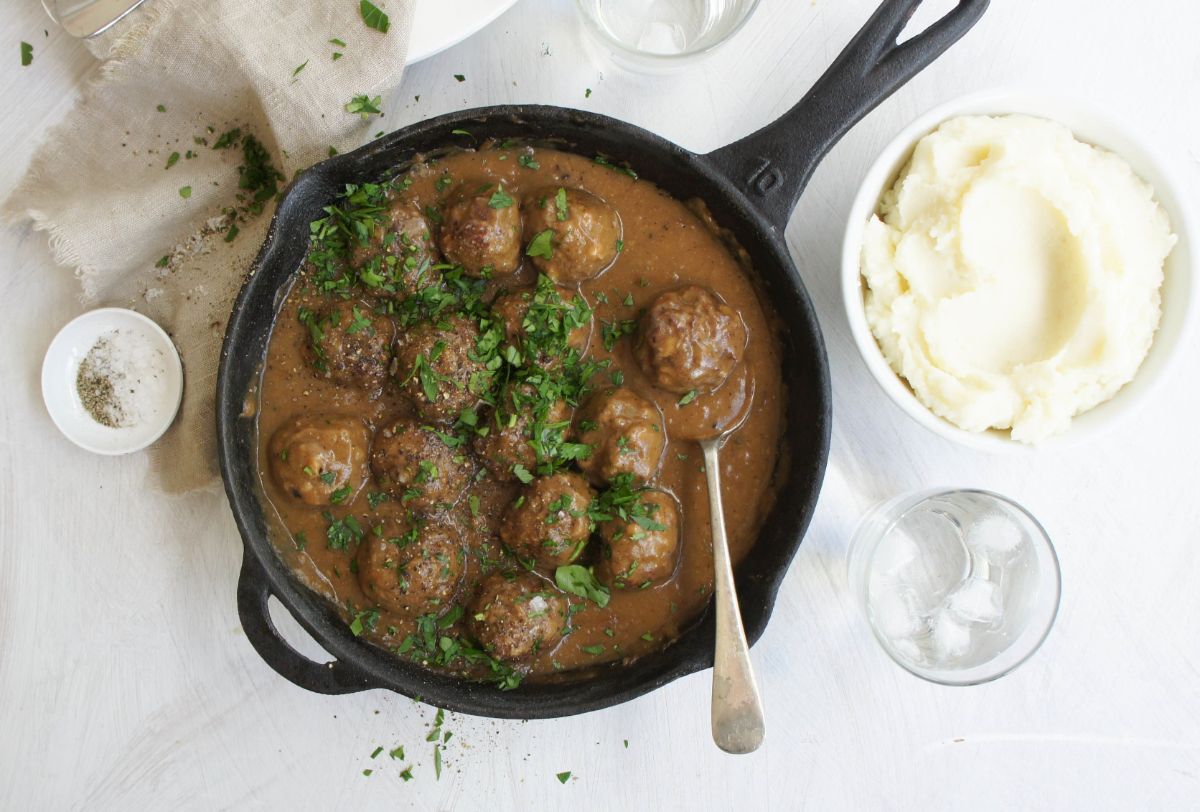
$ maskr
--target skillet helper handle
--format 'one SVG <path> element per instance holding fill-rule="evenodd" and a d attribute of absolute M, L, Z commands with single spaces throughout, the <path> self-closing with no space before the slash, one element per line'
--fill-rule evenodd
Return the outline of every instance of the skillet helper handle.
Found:
<path fill-rule="evenodd" d="M 705 156 L 758 207 L 774 227 L 782 232 L 807 182 L 823 157 L 854 124 L 936 59 L 976 24 L 988 7 L 989 0 L 959 0 L 957 6 L 923 32 L 899 45 L 896 40 L 923 0 L 886 0 L 803 98 L 782 117 L 750 135 Z"/>
<path fill-rule="evenodd" d="M 326 663 L 314 662 L 296 650 L 280 636 L 269 614 L 268 600 L 272 594 L 267 579 L 251 556 L 245 555 L 239 579 L 237 593 L 238 614 L 247 639 L 266 663 L 281 676 L 301 687 L 317 693 L 334 695 L 356 692 L 373 687 L 337 660 Z"/>

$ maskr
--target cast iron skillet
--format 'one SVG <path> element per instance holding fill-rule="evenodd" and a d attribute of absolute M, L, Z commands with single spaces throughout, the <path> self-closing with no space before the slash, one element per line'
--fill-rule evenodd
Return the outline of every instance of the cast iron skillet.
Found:
<path fill-rule="evenodd" d="M 748 252 L 762 289 L 783 322 L 782 349 L 789 395 L 787 436 L 779 472 L 780 493 L 757 541 L 736 570 L 745 631 L 752 644 L 763 634 L 779 585 L 813 515 L 829 449 L 831 397 L 826 357 L 817 319 L 784 242 L 783 231 L 797 199 L 821 158 L 853 124 L 957 41 L 983 15 L 989 0 L 965 0 L 920 35 L 897 46 L 896 38 L 922 0 L 886 0 L 804 98 L 776 122 L 735 143 L 700 156 L 630 124 L 586 112 L 546 106 L 497 106 L 449 114 L 399 130 L 355 151 L 317 164 L 297 177 L 279 203 L 267 240 L 235 305 L 225 336 L 217 386 L 220 463 L 225 486 L 246 549 L 238 586 L 238 610 L 247 638 L 271 668 L 297 685 L 327 695 L 384 687 L 454 711 L 505 718 L 546 718 L 580 713 L 621 703 L 713 664 L 714 620 L 710 611 L 675 643 L 628 666 L 603 668 L 581 682 L 529 683 L 508 692 L 430 672 L 355 638 L 328 602 L 296 581 L 272 548 L 257 479 L 255 419 L 242 411 L 249 391 L 257 383 L 277 306 L 308 248 L 309 224 L 346 184 L 375 180 L 414 155 L 463 141 L 450 131 L 466 129 L 476 138 L 560 139 L 582 155 L 600 154 L 629 165 L 677 199 L 701 198 Z M 335 659 L 318 664 L 301 655 L 280 637 L 267 611 L 273 594 Z"/>

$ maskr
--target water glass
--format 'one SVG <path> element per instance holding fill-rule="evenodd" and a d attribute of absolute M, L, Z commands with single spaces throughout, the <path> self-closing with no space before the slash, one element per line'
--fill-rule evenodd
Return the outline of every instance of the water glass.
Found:
<path fill-rule="evenodd" d="M 1056 553 L 1045 531 L 1032 515 L 1009 499 L 987 491 L 942 489 L 901 496 L 878 505 L 863 519 L 852 540 L 849 555 L 849 585 L 878 642 L 896 663 L 921 678 L 947 685 L 972 685 L 995 679 L 1026 661 L 1043 643 L 1057 615 L 1062 581 Z"/>

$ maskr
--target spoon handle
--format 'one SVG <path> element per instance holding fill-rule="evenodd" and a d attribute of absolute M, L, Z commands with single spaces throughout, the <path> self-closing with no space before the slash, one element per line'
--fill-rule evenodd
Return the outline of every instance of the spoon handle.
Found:
<path fill-rule="evenodd" d="M 764 735 L 764 713 L 749 654 L 749 648 L 743 629 L 728 545 L 721 496 L 718 440 L 702 441 L 710 502 L 716 605 L 716 639 L 712 699 L 712 733 L 715 743 L 724 751 L 737 754 L 753 752 L 760 746 Z"/>

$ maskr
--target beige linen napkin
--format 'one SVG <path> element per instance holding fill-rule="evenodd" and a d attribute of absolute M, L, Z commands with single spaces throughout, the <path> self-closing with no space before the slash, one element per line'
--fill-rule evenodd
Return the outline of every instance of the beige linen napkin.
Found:
<path fill-rule="evenodd" d="M 350 114 L 344 107 L 354 96 L 383 96 L 401 80 L 415 0 L 375 0 L 390 18 L 386 34 L 364 24 L 359 0 L 148 0 L 112 37 L 106 61 L 68 118 L 49 133 L 4 211 L 9 218 L 29 217 L 48 234 L 56 261 L 75 270 L 86 303 L 132 307 L 157 320 L 173 337 L 184 359 L 186 392 L 178 420 L 151 452 L 151 472 L 158 487 L 178 493 L 216 483 L 214 392 L 219 347 L 233 298 L 264 238 L 275 202 L 258 214 L 239 183 L 245 134 L 254 135 L 285 179 L 336 150 L 350 150 L 384 127 L 387 119 Z M 242 135 L 229 148 L 215 149 L 220 136 L 236 127 Z M 237 223 L 236 235 L 228 242 L 231 221 Z"/>

